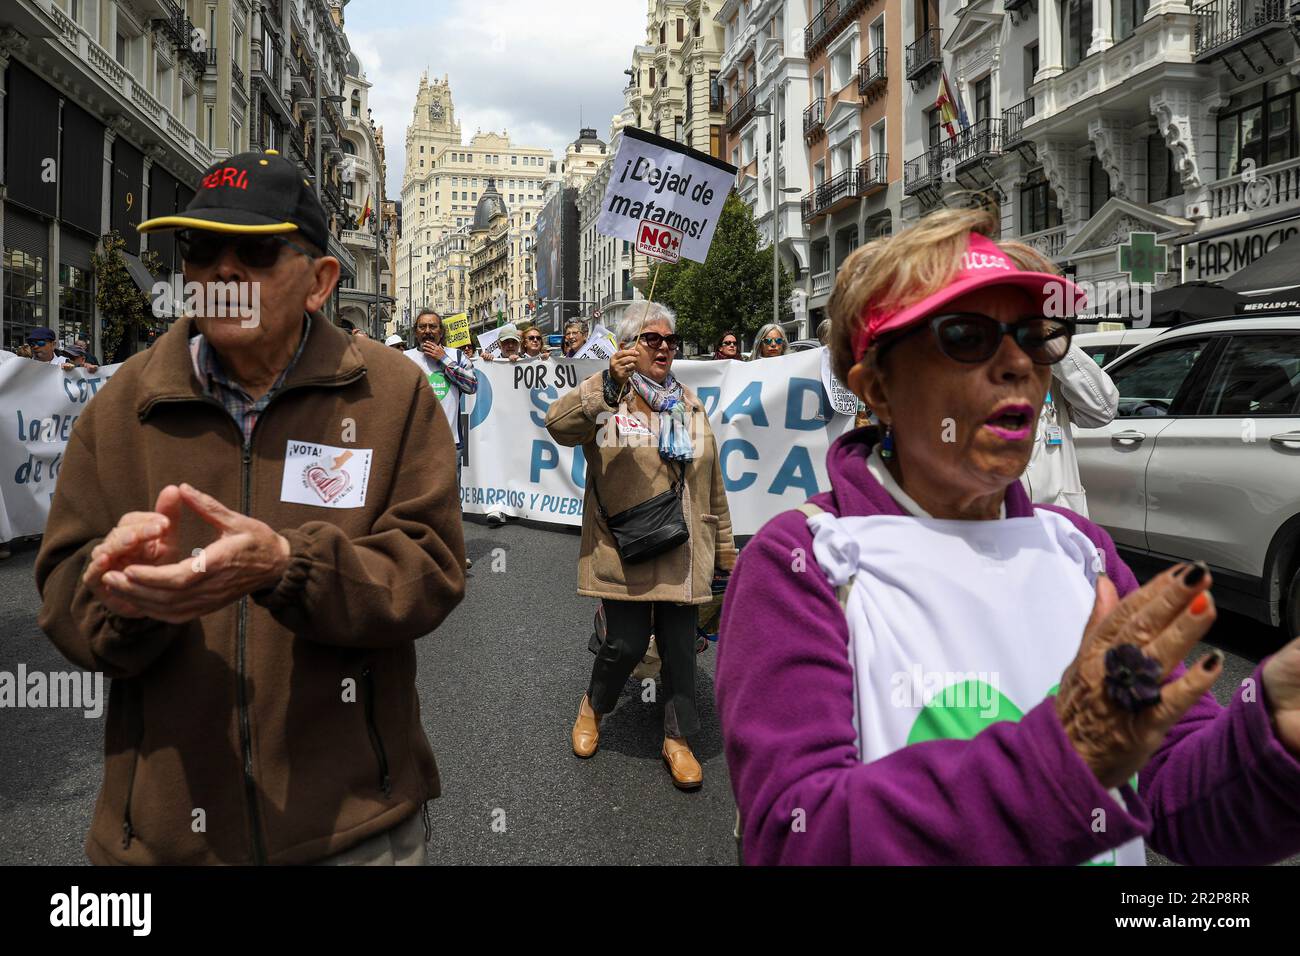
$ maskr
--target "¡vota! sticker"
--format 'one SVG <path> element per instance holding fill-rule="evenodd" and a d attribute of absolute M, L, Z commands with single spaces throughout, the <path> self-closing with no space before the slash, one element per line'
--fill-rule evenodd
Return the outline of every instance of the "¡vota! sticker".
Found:
<path fill-rule="evenodd" d="M 340 509 L 364 507 L 373 453 L 373 449 L 339 448 L 313 443 L 290 440 L 287 445 L 280 501 Z"/>

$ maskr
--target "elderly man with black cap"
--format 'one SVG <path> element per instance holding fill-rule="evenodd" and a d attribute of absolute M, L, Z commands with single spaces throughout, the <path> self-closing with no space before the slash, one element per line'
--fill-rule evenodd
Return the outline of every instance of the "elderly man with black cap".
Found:
<path fill-rule="evenodd" d="M 177 229 L 186 280 L 208 291 L 196 312 L 177 321 L 149 351 L 132 356 L 80 416 L 67 449 L 35 573 L 44 603 L 38 622 L 69 661 L 114 677 L 105 732 L 105 773 L 85 849 L 98 864 L 422 863 L 426 836 L 421 810 L 440 790 L 433 753 L 421 726 L 413 641 L 436 628 L 464 595 L 464 556 L 450 428 L 422 374 L 393 349 L 348 335 L 318 315 L 339 278 L 339 262 L 324 253 L 328 239 L 324 209 L 295 166 L 269 151 L 236 155 L 211 167 L 185 212 L 145 221 L 139 230 Z"/>

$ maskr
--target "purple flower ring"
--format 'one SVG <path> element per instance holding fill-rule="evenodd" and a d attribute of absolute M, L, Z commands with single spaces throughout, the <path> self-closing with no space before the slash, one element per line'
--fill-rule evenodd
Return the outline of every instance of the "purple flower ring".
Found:
<path fill-rule="evenodd" d="M 1162 664 L 1145 654 L 1135 645 L 1126 643 L 1108 649 L 1105 656 L 1105 688 L 1111 699 L 1122 709 L 1135 714 L 1161 701 Z"/>

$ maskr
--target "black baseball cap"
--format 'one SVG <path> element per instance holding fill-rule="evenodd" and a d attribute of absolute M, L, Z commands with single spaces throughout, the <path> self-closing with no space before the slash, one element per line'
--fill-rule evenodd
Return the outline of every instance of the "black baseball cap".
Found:
<path fill-rule="evenodd" d="M 237 234 L 279 234 L 295 232 L 324 253 L 328 242 L 327 219 L 322 205 L 311 186 L 296 166 L 273 150 L 262 152 L 245 152 L 213 164 L 206 172 L 193 199 L 182 213 L 157 217 L 142 222 L 137 228 L 141 233 L 165 229 L 187 228 Z"/>

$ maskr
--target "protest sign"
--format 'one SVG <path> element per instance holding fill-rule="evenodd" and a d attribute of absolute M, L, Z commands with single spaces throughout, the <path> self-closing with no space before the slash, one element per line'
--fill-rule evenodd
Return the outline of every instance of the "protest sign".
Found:
<path fill-rule="evenodd" d="M 673 262 L 682 257 L 700 262 L 705 260 L 724 201 L 734 182 L 737 168 L 713 157 L 631 126 L 624 130 L 596 227 L 598 233 L 626 240 L 644 251 L 652 245 L 660 251 L 654 257 Z M 667 227 L 671 232 L 656 230 L 656 226 Z"/>
<path fill-rule="evenodd" d="M 841 415 L 856 415 L 859 400 L 833 373 L 829 348 L 824 346 L 817 350 L 821 353 L 821 376 L 823 384 L 834 410 Z"/>
<path fill-rule="evenodd" d="M 752 534 L 771 517 L 828 488 L 824 457 L 831 441 L 853 425 L 852 419 L 833 414 L 820 380 L 819 355 L 807 351 L 754 363 L 677 360 L 672 372 L 699 396 L 708 414 L 715 438 L 735 534 Z M 582 447 L 565 447 L 552 440 L 543 423 L 550 404 L 608 365 L 601 361 L 562 359 L 546 363 L 477 365 L 478 393 L 466 397 L 470 455 L 462 474 L 462 507 L 469 513 L 501 512 L 541 521 L 579 526 L 584 506 L 586 466 Z"/>
<path fill-rule="evenodd" d="M 617 352 L 617 344 L 614 334 L 598 322 L 590 331 L 587 343 L 571 358 L 578 359 L 596 359 L 607 361 Z"/>
<path fill-rule="evenodd" d="M 43 533 L 68 439 L 77 419 L 96 392 L 106 384 L 119 365 L 103 366 L 93 374 L 80 367 L 72 370 L 19 358 L 0 363 L 0 488 L 0 542 Z"/>
<path fill-rule="evenodd" d="M 483 358 L 492 359 L 499 357 L 500 353 L 500 347 L 498 339 L 500 330 L 498 329 L 487 330 L 481 331 L 478 335 L 479 349 L 479 353 Z"/>
<path fill-rule="evenodd" d="M 465 313 L 459 313 L 446 317 L 443 321 L 443 346 L 454 348 L 463 348 L 469 344 L 471 339 L 469 316 Z"/>

